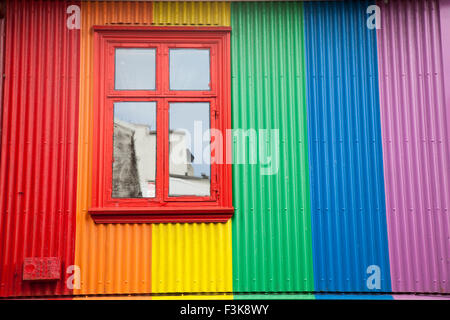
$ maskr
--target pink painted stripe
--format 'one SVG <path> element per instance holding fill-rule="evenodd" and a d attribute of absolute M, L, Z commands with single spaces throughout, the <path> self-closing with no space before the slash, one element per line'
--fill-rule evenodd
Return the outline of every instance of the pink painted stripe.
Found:
<path fill-rule="evenodd" d="M 446 121 L 447 125 L 450 125 L 450 0 L 440 0 L 439 2 L 440 16 L 440 20 L 441 40 L 443 63 L 444 91 L 445 96 L 446 116 L 447 116 Z M 447 140 L 447 148 L 450 149 L 450 137 Z M 448 127 L 447 130 L 448 138 L 450 135 L 450 130 Z M 447 210 L 447 218 L 449 214 Z M 450 264 L 449 260 L 446 261 Z M 447 239 L 450 241 L 450 238 Z"/>
<path fill-rule="evenodd" d="M 393 299 L 396 300 L 450 300 L 450 296 L 446 295 L 416 295 L 407 294 L 403 295 L 392 295 Z"/>
<path fill-rule="evenodd" d="M 450 123 L 449 119 L 450 107 L 449 97 L 445 100 L 443 77 L 450 75 L 447 63 L 450 58 L 448 1 L 441 1 L 441 17 L 438 0 L 420 1 L 389 1 L 386 5 L 383 0 L 377 3 L 381 8 L 381 28 L 377 33 L 379 69 L 381 120 L 389 247 L 392 288 L 393 292 L 420 292 L 449 293 L 450 237 L 449 227 L 450 183 L 450 145 L 449 141 Z M 443 19 L 447 29 L 440 34 L 444 25 L 439 24 Z M 447 94 L 450 94 L 447 81 Z M 446 63 L 444 73 L 444 59 Z"/>

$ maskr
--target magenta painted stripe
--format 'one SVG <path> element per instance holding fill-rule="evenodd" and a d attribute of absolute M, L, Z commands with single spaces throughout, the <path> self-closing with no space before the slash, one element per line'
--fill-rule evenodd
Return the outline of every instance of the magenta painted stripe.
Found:
<path fill-rule="evenodd" d="M 402 295 L 394 295 L 392 296 L 394 300 L 450 300 L 450 296 L 446 295 L 417 295 L 406 294 Z"/>
<path fill-rule="evenodd" d="M 450 125 L 450 0 L 440 0 L 439 3 L 441 39 L 443 63 L 444 89 L 447 121 L 446 120 L 447 125 Z M 450 149 L 450 129 L 447 127 L 447 148 Z M 447 209 L 447 218 L 450 212 Z M 447 263 L 450 263 L 448 256 Z M 447 239 L 450 241 L 450 238 Z M 447 269 L 450 270 L 450 267 Z"/>
<path fill-rule="evenodd" d="M 377 33 L 379 69 L 381 121 L 389 247 L 392 288 L 392 292 L 427 292 L 450 293 L 449 268 L 449 255 L 450 242 L 449 224 L 450 184 L 449 102 L 445 103 L 444 86 L 444 70 L 441 39 L 441 31 L 438 1 L 420 1 L 390 1 L 386 5 L 383 0 L 377 3 L 381 8 L 381 28 Z M 449 36 L 445 45 L 446 60 L 450 59 L 448 55 Z M 449 23 L 447 15 L 445 23 Z"/>

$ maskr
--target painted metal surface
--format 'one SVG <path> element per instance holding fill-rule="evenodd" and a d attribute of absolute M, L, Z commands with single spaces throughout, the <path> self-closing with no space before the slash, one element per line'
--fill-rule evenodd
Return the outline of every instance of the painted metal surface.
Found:
<path fill-rule="evenodd" d="M 450 197 L 450 45 L 447 40 L 450 27 L 450 0 L 408 1 L 380 1 L 382 29 L 375 31 L 366 28 L 368 1 L 319 2 L 213 3 L 126 1 L 70 2 L 10 0 L 8 4 L 3 123 L 0 170 L 0 296 L 25 296 L 68 295 L 66 267 L 75 264 L 81 267 L 81 288 L 73 291 L 80 298 L 116 297 L 135 299 L 258 299 L 366 298 L 370 296 L 301 294 L 309 291 L 381 293 L 369 298 L 391 299 L 382 292 L 450 293 L 450 220 L 448 216 Z M 267 168 L 258 157 L 256 164 L 233 164 L 234 218 L 227 223 L 119 224 L 96 225 L 88 213 L 91 197 L 93 130 L 93 25 L 171 25 L 232 26 L 232 108 L 234 129 L 278 129 L 279 155 L 274 175 L 261 174 Z M 60 257 L 62 278 L 54 282 L 30 283 L 22 280 L 23 261 L 28 257 Z M 82 31 L 66 29 L 66 8 L 71 4 L 81 5 Z M 381 268 L 381 289 L 369 290 L 367 267 L 373 264 Z M 249 157 L 251 147 L 239 138 L 233 141 L 235 160 Z M 272 135 L 256 150 L 274 150 Z M 395 294 L 394 299 L 422 297 Z"/>
<path fill-rule="evenodd" d="M 152 293 L 212 293 L 217 292 L 228 293 L 223 297 L 227 299 L 232 298 L 232 273 L 231 220 L 226 223 L 162 224 L 154 224 L 152 234 Z M 160 3 L 156 2 L 154 6 L 154 24 L 179 25 L 192 25 L 205 26 L 209 25 L 230 26 L 230 20 L 229 16 L 230 8 L 228 3 L 182 2 Z M 203 297 L 215 299 L 215 295 L 207 296 Z M 166 300 L 177 296 L 165 296 Z"/>
<path fill-rule="evenodd" d="M 439 13 L 440 31 L 440 35 L 442 55 L 444 90 L 445 99 L 445 103 L 447 110 L 450 109 L 450 59 L 447 57 L 450 57 L 450 42 L 446 40 L 450 38 L 450 0 L 439 0 Z M 446 112 L 447 119 L 447 123 L 450 123 L 450 112 Z"/>
<path fill-rule="evenodd" d="M 82 1 L 81 6 L 81 55 L 80 78 L 80 106 L 78 170 L 77 207 L 77 222 L 75 262 L 81 269 L 81 288 L 74 290 L 74 294 L 98 294 L 149 293 L 151 289 L 151 241 L 152 237 L 150 224 L 95 224 L 88 212 L 91 203 L 92 153 L 93 138 L 92 133 L 93 110 L 94 106 L 93 101 L 93 31 L 92 26 L 116 23 L 138 25 L 149 25 L 152 21 L 152 8 L 145 2 L 134 3 L 122 2 L 92 2 Z M 140 15 L 141 10 L 148 13 L 144 15 Z M 129 10 L 118 10 L 125 7 Z"/>
<path fill-rule="evenodd" d="M 154 19 L 153 23 L 156 25 L 193 25 L 224 26 L 228 26 L 230 22 L 230 4 L 226 2 L 214 1 L 216 2 L 199 2 L 185 1 L 181 2 L 175 1 L 158 2 L 160 1 L 154 3 Z"/>
<path fill-rule="evenodd" d="M 393 299 L 396 300 L 450 300 L 450 296 L 448 295 L 436 295 L 416 294 L 403 294 L 401 295 L 393 295 Z"/>
<path fill-rule="evenodd" d="M 450 112 L 450 105 L 445 99 L 443 62 L 448 60 L 449 56 L 442 56 L 443 48 L 448 53 L 448 38 L 440 38 L 449 33 L 443 26 L 448 25 L 448 11 L 441 27 L 437 1 L 380 2 L 378 4 L 381 8 L 381 28 L 378 32 L 379 72 L 385 184 L 392 285 L 393 292 L 427 292 L 450 293 L 450 221 L 449 217 L 450 197 L 450 142 L 449 138 Z"/>
<path fill-rule="evenodd" d="M 152 251 L 152 293 L 212 293 L 217 292 L 232 293 L 231 272 L 231 221 L 226 223 L 158 224 L 153 224 Z"/>
<path fill-rule="evenodd" d="M 315 295 L 311 294 L 279 293 L 252 293 L 250 294 L 235 294 L 234 296 L 234 300 L 313 300 L 315 299 Z"/>
<path fill-rule="evenodd" d="M 371 3 L 367 1 L 345 1 L 341 2 L 305 2 L 305 34 L 309 151 L 310 161 L 311 201 L 315 291 L 344 292 L 391 291 L 386 221 L 381 136 L 379 110 L 376 31 L 366 28 L 366 9 Z M 376 272 L 381 276 L 380 287 L 368 285 L 369 276 Z M 373 265 L 380 269 L 366 271 Z"/>
<path fill-rule="evenodd" d="M 3 3 L 1 4 L 0 5 L 0 15 L 2 15 L 0 18 L 0 138 L 1 136 L 2 130 L 2 126 L 3 104 L 3 90 L 4 76 L 3 78 L 4 70 L 5 47 L 5 20 L 4 16 L 3 16 L 6 11 L 6 8 L 4 8 L 5 4 Z M 0 158 L 1 156 L 1 138 L 0 140 Z"/>
<path fill-rule="evenodd" d="M 25 280 L 35 281 L 50 280 L 48 281 L 59 280 L 61 277 L 61 260 L 57 257 L 34 257 L 30 258 L 24 258 L 22 274 L 22 279 Z"/>
<path fill-rule="evenodd" d="M 66 9 L 73 1 L 32 1 L 7 1 L 6 30 L 5 83 L 0 177 L 0 246 L 0 296 L 36 296 L 72 294 L 66 285 L 67 275 L 66 268 L 73 264 L 75 225 L 75 201 L 77 148 L 79 53 L 79 31 L 66 28 Z M 62 262 L 61 279 L 51 283 L 32 284 L 22 280 L 23 261 L 27 257 L 58 257 Z"/>
<path fill-rule="evenodd" d="M 105 1 L 91 1 L 93 7 L 97 6 L 96 12 L 102 12 L 104 24 L 109 25 L 113 25 L 117 24 L 122 25 L 151 25 L 153 22 L 153 2 L 149 1 L 117 1 L 117 3 L 113 3 Z"/>
<path fill-rule="evenodd" d="M 297 292 L 314 290 L 313 281 L 307 137 L 307 126 L 303 37 L 303 13 L 301 4 L 297 2 L 282 2 L 264 3 L 231 3 L 232 48 L 232 129 L 255 129 L 258 135 L 260 129 L 278 129 L 279 139 L 272 131 L 269 141 L 259 141 L 259 150 L 271 150 L 272 155 L 279 155 L 279 160 L 269 175 L 263 174 L 267 169 L 260 158 L 255 164 L 235 164 L 243 156 L 248 157 L 252 149 L 244 140 L 233 140 L 233 204 L 236 212 L 232 219 L 233 235 L 233 292 Z"/>
<path fill-rule="evenodd" d="M 340 293 L 332 294 L 322 293 L 320 294 L 316 294 L 315 296 L 317 300 L 371 300 L 394 300 L 393 296 L 385 294 L 350 294 L 344 293 L 338 294 Z"/>

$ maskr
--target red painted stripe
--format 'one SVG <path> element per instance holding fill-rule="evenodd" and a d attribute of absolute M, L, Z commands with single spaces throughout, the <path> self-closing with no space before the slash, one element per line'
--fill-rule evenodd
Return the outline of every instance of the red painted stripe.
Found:
<path fill-rule="evenodd" d="M 0 296 L 63 295 L 72 294 L 66 286 L 66 268 L 74 263 L 78 120 L 79 94 L 80 32 L 66 28 L 67 6 L 80 3 L 64 1 L 38 1 L 12 0 L 7 2 L 6 19 L 6 45 L 2 143 L 0 173 L 0 290 Z M 30 283 L 21 280 L 24 257 L 60 257 L 63 278 L 59 281 Z"/>

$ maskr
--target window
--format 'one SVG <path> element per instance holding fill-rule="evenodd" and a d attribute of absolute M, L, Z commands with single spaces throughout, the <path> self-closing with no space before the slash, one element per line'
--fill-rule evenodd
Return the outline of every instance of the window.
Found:
<path fill-rule="evenodd" d="M 95 36 L 94 103 L 93 188 L 92 207 L 88 210 L 96 223 L 175 222 L 223 222 L 228 220 L 233 212 L 231 192 L 231 179 L 230 148 L 223 143 L 225 134 L 230 127 L 230 87 L 229 28 L 189 27 L 122 27 L 100 26 L 94 28 Z"/>

